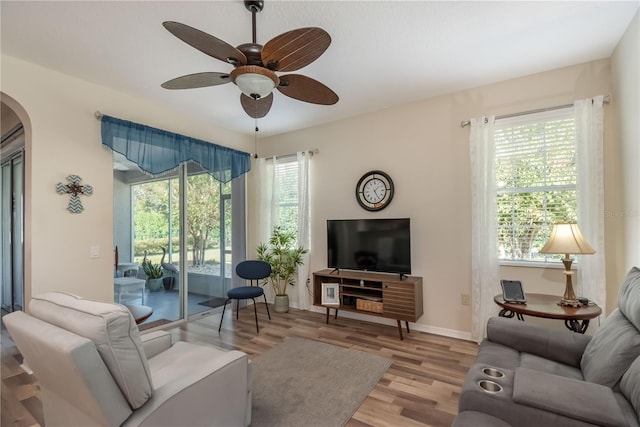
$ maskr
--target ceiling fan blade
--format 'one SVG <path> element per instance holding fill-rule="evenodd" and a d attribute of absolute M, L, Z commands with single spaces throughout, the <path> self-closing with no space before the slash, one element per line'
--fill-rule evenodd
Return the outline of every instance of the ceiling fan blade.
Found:
<path fill-rule="evenodd" d="M 160 85 L 166 89 L 186 89 L 208 87 L 223 84 L 230 82 L 229 74 L 214 72 L 201 72 L 203 73 L 198 73 L 181 76 L 165 82 Z"/>
<path fill-rule="evenodd" d="M 256 100 L 242 93 L 240 97 L 241 104 L 243 108 L 248 115 L 253 118 L 261 118 L 265 116 L 269 111 L 272 105 L 273 99 L 273 93 L 271 93 L 267 96 Z"/>
<path fill-rule="evenodd" d="M 313 79 L 303 75 L 293 74 L 280 76 L 280 85 L 276 88 L 285 95 L 298 100 L 311 103 L 323 105 L 332 105 L 338 102 L 339 98 L 335 92 L 323 84 Z"/>
<path fill-rule="evenodd" d="M 184 24 L 172 21 L 167 21 L 162 24 L 172 34 L 193 47 L 210 56 L 225 62 L 230 63 L 234 66 L 246 64 L 247 60 L 243 53 L 229 44 L 207 33 Z"/>
<path fill-rule="evenodd" d="M 263 48 L 261 56 L 263 64 L 269 69 L 285 72 L 295 71 L 309 64 L 319 57 L 327 49 L 331 42 L 331 38 L 329 34 L 321 28 L 313 27 L 307 27 L 290 31 L 277 36 L 266 43 Z"/>

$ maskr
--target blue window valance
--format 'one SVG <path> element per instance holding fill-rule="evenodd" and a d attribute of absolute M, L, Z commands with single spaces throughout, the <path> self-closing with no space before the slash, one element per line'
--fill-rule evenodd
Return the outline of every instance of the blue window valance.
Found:
<path fill-rule="evenodd" d="M 250 155 L 244 152 L 221 146 L 201 140 L 155 128 L 103 115 L 101 121 L 102 144 L 110 149 L 123 155 L 129 160 L 137 164 L 142 171 L 151 175 L 158 175 L 176 168 L 183 163 L 193 161 L 209 172 L 217 180 L 225 183 L 249 171 L 251 166 Z"/>

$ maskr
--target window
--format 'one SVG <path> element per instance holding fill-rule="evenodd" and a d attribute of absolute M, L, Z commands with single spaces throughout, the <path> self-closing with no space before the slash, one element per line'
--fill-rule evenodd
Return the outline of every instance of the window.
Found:
<path fill-rule="evenodd" d="M 277 194 L 277 213 L 278 223 L 285 231 L 289 232 L 293 231 L 297 236 L 298 232 L 298 210 L 299 190 L 298 186 L 299 166 L 300 165 L 294 155 L 291 160 L 287 159 L 278 161 L 275 166 L 275 175 L 277 191 L 273 191 Z"/>
<path fill-rule="evenodd" d="M 546 261 L 559 256 L 546 256 L 537 252 L 544 245 L 554 223 L 577 221 L 576 180 L 577 176 L 576 159 L 575 127 L 572 108 L 558 110 L 516 117 L 496 121 L 495 138 L 498 237 L 499 259 L 517 261 Z"/>

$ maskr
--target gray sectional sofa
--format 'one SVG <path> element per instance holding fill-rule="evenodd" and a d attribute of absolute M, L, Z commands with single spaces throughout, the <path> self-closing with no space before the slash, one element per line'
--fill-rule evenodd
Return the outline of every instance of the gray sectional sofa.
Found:
<path fill-rule="evenodd" d="M 476 361 L 467 374 L 459 402 L 459 414 L 453 424 L 457 427 L 508 426 L 529 427 L 546 426 L 640 426 L 640 269 L 633 267 L 619 290 L 618 307 L 602 324 L 593 337 L 562 330 L 554 330 L 506 318 L 491 318 L 487 326 L 487 338 L 481 345 Z"/>

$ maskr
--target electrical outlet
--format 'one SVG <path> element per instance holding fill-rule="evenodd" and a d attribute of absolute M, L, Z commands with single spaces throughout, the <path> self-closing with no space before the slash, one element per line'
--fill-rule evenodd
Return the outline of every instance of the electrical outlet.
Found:
<path fill-rule="evenodd" d="M 470 295 L 468 294 L 461 294 L 461 304 L 466 306 L 470 305 Z"/>

